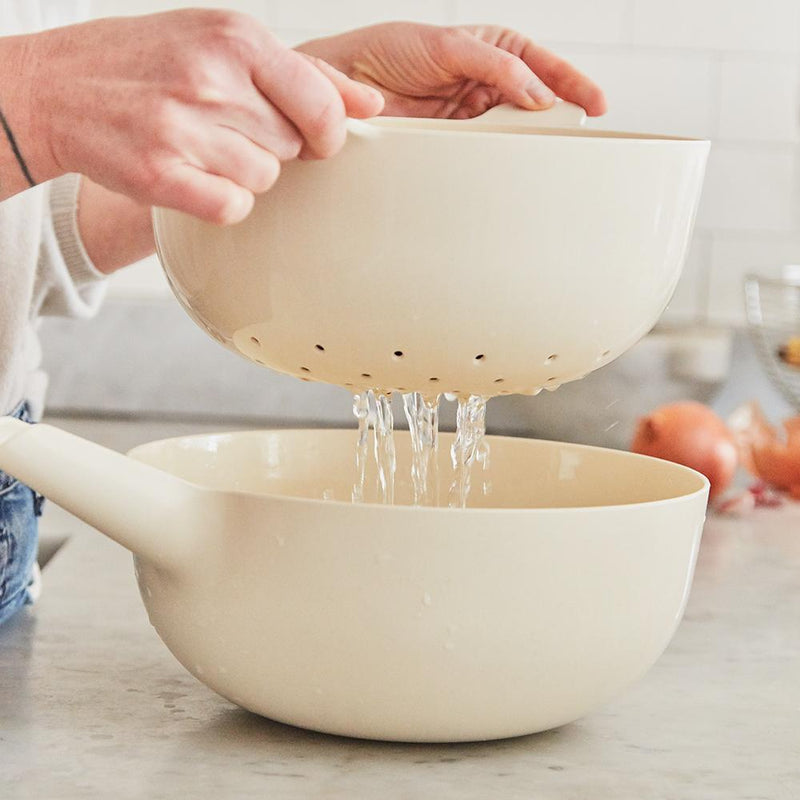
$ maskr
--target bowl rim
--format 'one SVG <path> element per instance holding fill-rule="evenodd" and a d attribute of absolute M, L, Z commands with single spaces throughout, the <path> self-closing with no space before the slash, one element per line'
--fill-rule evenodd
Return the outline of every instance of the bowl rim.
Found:
<path fill-rule="evenodd" d="M 356 503 L 346 500 L 305 497 L 274 492 L 261 492 L 233 489 L 216 489 L 188 479 L 181 479 L 199 491 L 257 498 L 267 500 L 342 509 L 355 513 L 371 513 L 378 510 L 384 513 L 505 514 L 519 514 L 545 516 L 569 513 L 611 513 L 626 509 L 647 509 L 689 501 L 709 492 L 711 484 L 705 475 L 689 467 L 663 459 L 608 447 L 527 437 L 489 434 L 485 437 L 490 441 L 507 440 L 518 442 L 530 442 L 540 445 L 611 454 L 612 458 L 622 458 L 658 463 L 662 469 L 693 478 L 699 485 L 693 490 L 662 498 L 637 502 L 578 506 L 528 507 L 482 507 L 452 508 L 448 506 L 422 506 L 407 504 L 388 505 L 377 502 Z M 180 442 L 222 441 L 240 437 L 245 438 L 272 433 L 306 435 L 310 433 L 326 435 L 352 434 L 354 451 L 356 428 L 337 427 L 312 428 L 281 427 L 194 434 L 166 438 L 137 445 L 126 453 L 129 457 L 161 469 L 142 457 L 149 450 L 166 445 L 174 445 Z M 455 435 L 451 432 L 442 431 L 439 436 L 446 439 Z M 408 431 L 399 428 L 394 434 L 408 435 Z"/>

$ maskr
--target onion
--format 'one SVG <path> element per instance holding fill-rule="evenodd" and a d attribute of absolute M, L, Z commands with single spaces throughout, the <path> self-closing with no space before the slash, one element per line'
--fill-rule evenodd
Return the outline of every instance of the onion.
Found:
<path fill-rule="evenodd" d="M 766 419 L 758 404 L 754 402 L 741 407 L 731 415 L 729 423 L 736 437 L 742 462 L 751 473 L 772 486 L 789 493 L 793 498 L 800 499 L 800 417 L 794 417 L 783 421 L 783 437 Z"/>
<path fill-rule="evenodd" d="M 692 468 L 705 475 L 711 484 L 710 501 L 725 491 L 730 484 L 738 464 L 738 451 L 732 434 L 722 420 L 708 407 L 698 402 L 682 401 L 661 407 L 640 420 L 631 448 L 633 452 L 664 459 Z"/>

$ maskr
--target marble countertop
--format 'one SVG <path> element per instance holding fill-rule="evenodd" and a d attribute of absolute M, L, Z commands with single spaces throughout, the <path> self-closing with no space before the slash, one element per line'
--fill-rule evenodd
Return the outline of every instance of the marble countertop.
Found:
<path fill-rule="evenodd" d="M 72 798 L 255 798 L 361 800 L 557 798 L 561 800 L 693 800 L 794 800 L 800 796 L 800 503 L 739 518 L 710 518 L 705 530 L 694 585 L 684 621 L 666 653 L 646 677 L 620 697 L 580 721 L 551 732 L 506 741 L 455 745 L 402 745 L 342 739 L 283 726 L 239 710 L 194 680 L 171 656 L 150 627 L 138 597 L 130 557 L 124 550 L 52 506 L 43 525 L 48 536 L 70 537 L 46 569 L 41 603 L 0 629 L 0 792 L 4 800 L 68 800 Z M 112 435 L 107 429 L 94 436 L 123 448 L 162 433 L 138 429 Z"/>

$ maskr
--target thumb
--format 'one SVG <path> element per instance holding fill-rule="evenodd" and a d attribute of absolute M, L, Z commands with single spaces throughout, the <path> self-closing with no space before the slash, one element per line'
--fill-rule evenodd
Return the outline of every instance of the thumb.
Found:
<path fill-rule="evenodd" d="M 378 115 L 384 107 L 384 99 L 380 91 L 366 84 L 353 80 L 324 60 L 302 53 L 302 55 L 314 64 L 333 84 L 342 98 L 347 116 L 355 118 L 366 118 Z"/>
<path fill-rule="evenodd" d="M 555 94 L 530 68 L 522 59 L 496 46 L 483 41 L 472 35 L 466 35 L 451 37 L 447 54 L 449 69 L 460 77 L 467 78 L 497 89 L 504 97 L 522 107 L 533 110 L 550 107 L 555 102 Z"/>

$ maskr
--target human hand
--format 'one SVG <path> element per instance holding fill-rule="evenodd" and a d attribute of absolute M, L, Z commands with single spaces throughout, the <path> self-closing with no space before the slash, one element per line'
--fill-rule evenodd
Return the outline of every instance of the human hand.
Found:
<path fill-rule="evenodd" d="M 345 117 L 368 117 L 380 112 L 383 101 L 377 92 L 344 76 L 330 66 L 285 47 L 256 20 L 231 12 L 187 9 L 142 17 L 106 19 L 14 39 L 25 44 L 18 58 L 24 78 L 3 90 L 3 106 L 13 123 L 20 122 L 15 136 L 36 180 L 42 181 L 66 172 L 80 172 L 101 185 L 146 204 L 172 207 L 218 224 L 239 222 L 251 211 L 255 194 L 268 190 L 278 177 L 281 162 L 297 157 L 324 158 L 335 154 L 346 140 Z"/>
<path fill-rule="evenodd" d="M 556 96 L 580 105 L 591 116 L 602 115 L 606 109 L 604 95 L 598 86 L 571 65 L 520 33 L 501 27 L 488 25 L 445 27 L 394 21 L 302 44 L 297 50 L 323 58 L 354 79 L 378 88 L 386 99 L 384 113 L 389 115 L 449 118 L 467 118 L 477 116 L 500 102 L 511 102 L 528 109 L 541 109 L 552 105 Z"/>

